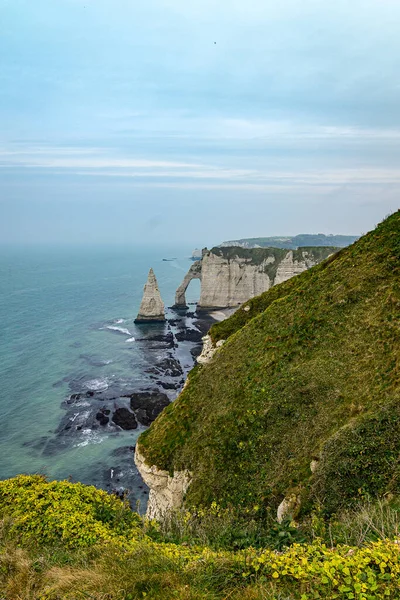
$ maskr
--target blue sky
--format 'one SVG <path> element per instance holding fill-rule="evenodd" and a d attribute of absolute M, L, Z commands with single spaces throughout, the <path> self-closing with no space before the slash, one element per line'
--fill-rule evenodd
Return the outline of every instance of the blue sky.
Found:
<path fill-rule="evenodd" d="M 279 2 L 267 0 L 145 0 L 0 0 L 0 241 L 111 243 L 177 241 L 209 246 L 225 239 L 306 232 L 363 233 L 400 205 L 400 4 L 399 0 L 283 0 Z"/>

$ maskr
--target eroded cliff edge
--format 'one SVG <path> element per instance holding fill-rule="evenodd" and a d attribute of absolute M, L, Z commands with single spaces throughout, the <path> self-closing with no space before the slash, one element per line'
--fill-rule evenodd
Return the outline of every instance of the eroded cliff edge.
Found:
<path fill-rule="evenodd" d="M 159 520 L 163 519 L 167 513 L 182 506 L 185 494 L 190 484 L 192 476 L 188 470 L 180 471 L 175 471 L 172 476 L 166 471 L 158 468 L 154 465 L 148 465 L 138 445 L 136 445 L 134 459 L 139 472 L 147 486 L 150 490 L 146 513 L 146 518 Z"/>

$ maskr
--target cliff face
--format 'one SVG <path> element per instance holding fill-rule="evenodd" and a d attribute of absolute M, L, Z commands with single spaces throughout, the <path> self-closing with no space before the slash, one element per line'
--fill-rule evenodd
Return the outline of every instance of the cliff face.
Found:
<path fill-rule="evenodd" d="M 270 289 L 273 285 L 283 282 L 317 264 L 334 252 L 335 248 L 303 248 L 295 251 L 275 248 L 244 249 L 240 248 L 216 248 L 203 253 L 202 260 L 192 265 L 184 280 L 176 292 L 175 307 L 182 307 L 186 306 L 185 292 L 191 280 L 196 278 L 201 279 L 201 294 L 198 308 L 208 310 L 218 308 L 225 308 L 236 307 Z"/>
<path fill-rule="evenodd" d="M 153 269 L 151 268 L 149 272 L 147 281 L 144 287 L 143 297 L 135 323 L 144 322 L 150 322 L 165 321 L 165 311 L 164 306 Z"/>
<path fill-rule="evenodd" d="M 300 257 L 298 252 L 296 253 L 298 257 L 296 259 L 294 251 L 288 252 L 278 266 L 273 284 L 276 285 L 285 281 L 296 275 L 297 275 L 314 266 L 333 253 L 332 249 L 328 249 L 326 253 L 322 253 L 323 258 L 321 259 L 317 252 L 310 249 L 311 250 L 300 250 Z"/>
<path fill-rule="evenodd" d="M 231 260 L 209 252 L 202 258 L 202 278 L 200 299 L 198 307 L 206 309 L 237 306 L 251 298 L 268 290 L 274 284 L 264 269 L 273 259 L 268 256 L 265 261 L 259 265 L 252 264 L 250 260 L 240 257 L 236 257 Z"/>

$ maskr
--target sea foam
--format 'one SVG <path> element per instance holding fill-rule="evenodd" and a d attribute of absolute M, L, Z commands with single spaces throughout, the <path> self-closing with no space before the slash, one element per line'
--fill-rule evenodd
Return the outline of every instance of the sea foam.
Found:
<path fill-rule="evenodd" d="M 73 447 L 84 447 L 90 444 L 99 444 L 103 442 L 105 437 L 101 437 L 90 429 L 83 429 L 81 433 L 85 438 L 84 440 L 80 442 L 73 445 Z"/>
<path fill-rule="evenodd" d="M 98 379 L 94 379 L 86 381 L 85 380 L 84 386 L 90 390 L 93 391 L 104 391 L 108 389 L 108 380 L 105 378 L 100 378 Z"/>
<path fill-rule="evenodd" d="M 131 334 L 129 330 L 125 328 L 114 326 L 107 326 L 106 328 L 110 330 L 114 331 L 127 335 L 131 336 Z"/>

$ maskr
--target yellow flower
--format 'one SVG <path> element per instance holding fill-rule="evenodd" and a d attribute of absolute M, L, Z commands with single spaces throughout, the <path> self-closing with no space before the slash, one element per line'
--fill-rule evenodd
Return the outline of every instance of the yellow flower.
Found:
<path fill-rule="evenodd" d="M 279 578 L 279 573 L 276 571 L 275 570 L 272 574 L 272 577 L 276 579 Z"/>

